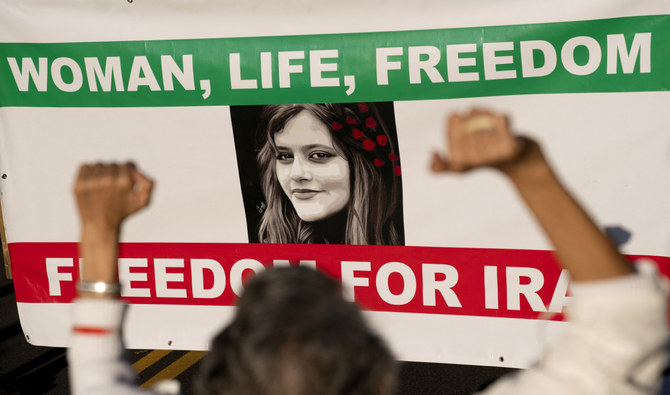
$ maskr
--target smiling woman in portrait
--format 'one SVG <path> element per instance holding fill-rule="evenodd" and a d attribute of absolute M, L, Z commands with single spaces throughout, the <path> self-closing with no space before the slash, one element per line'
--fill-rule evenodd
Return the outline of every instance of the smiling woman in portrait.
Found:
<path fill-rule="evenodd" d="M 375 105 L 371 103 L 352 104 L 301 104 L 264 106 L 258 137 L 259 150 L 257 157 L 260 174 L 260 185 L 267 205 L 258 227 L 258 240 L 266 243 L 313 243 L 403 245 L 401 205 L 400 165 L 394 138 L 390 136 L 387 126 Z"/>

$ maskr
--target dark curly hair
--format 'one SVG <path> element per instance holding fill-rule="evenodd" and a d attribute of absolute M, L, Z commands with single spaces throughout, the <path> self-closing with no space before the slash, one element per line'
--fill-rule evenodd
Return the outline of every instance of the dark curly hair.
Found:
<path fill-rule="evenodd" d="M 381 338 L 370 330 L 356 305 L 342 299 L 339 284 L 314 270 L 301 267 L 270 269 L 251 280 L 239 301 L 236 315 L 232 323 L 214 339 L 209 352 L 204 359 L 196 386 L 197 393 L 205 395 L 259 395 L 263 394 L 286 395 L 367 395 L 392 394 L 395 386 L 395 363 L 388 349 Z"/>

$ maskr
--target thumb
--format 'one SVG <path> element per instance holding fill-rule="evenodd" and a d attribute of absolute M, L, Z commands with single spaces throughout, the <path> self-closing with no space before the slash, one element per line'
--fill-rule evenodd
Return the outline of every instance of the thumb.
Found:
<path fill-rule="evenodd" d="M 433 152 L 430 167 L 431 171 L 435 173 L 447 172 L 451 170 L 449 161 L 441 156 L 438 152 Z"/>
<path fill-rule="evenodd" d="M 133 183 L 133 192 L 131 196 L 132 202 L 132 212 L 137 211 L 147 206 L 150 202 L 154 185 L 154 181 L 149 178 L 138 170 L 134 170 L 131 174 Z"/>

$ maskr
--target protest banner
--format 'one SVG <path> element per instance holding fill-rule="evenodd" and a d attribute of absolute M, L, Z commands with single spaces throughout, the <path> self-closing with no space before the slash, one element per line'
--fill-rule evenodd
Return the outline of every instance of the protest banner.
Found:
<path fill-rule="evenodd" d="M 460 3 L 427 1 L 409 4 L 402 2 L 274 3 L 255 1 L 224 5 L 211 1 L 147 3 L 140 1 L 0 2 L 0 199 L 22 327 L 30 343 L 66 347 L 79 261 L 76 244 L 79 230 L 71 189 L 77 166 L 84 161 L 134 161 L 157 181 L 151 208 L 129 220 L 124 229 L 119 262 L 122 296 L 132 303 L 124 332 L 130 348 L 206 349 L 210 338 L 229 319 L 245 278 L 266 266 L 297 264 L 315 267 L 342 281 L 344 296 L 357 302 L 403 360 L 524 367 L 564 329 L 563 308 L 569 302 L 568 277 L 558 268 L 546 239 L 503 177 L 490 168 L 461 175 L 432 175 L 427 167 L 431 151 L 444 149 L 445 115 L 478 106 L 510 114 L 514 130 L 539 140 L 561 178 L 627 255 L 670 275 L 668 154 L 670 114 L 670 5 L 663 1 L 552 2 L 541 7 L 530 1 Z M 284 180 L 292 176 L 293 151 L 268 155 L 281 134 L 285 146 L 304 148 L 318 135 L 347 152 L 343 161 L 319 173 L 333 154 L 326 149 L 309 153 L 312 175 L 333 197 L 306 188 L 287 194 Z M 278 132 L 300 114 L 321 132 L 308 136 Z"/>

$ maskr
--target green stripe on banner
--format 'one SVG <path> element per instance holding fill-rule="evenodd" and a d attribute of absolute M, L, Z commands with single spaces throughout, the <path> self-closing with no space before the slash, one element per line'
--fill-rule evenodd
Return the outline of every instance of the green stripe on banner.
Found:
<path fill-rule="evenodd" d="M 408 100 L 547 93 L 666 91 L 670 85 L 670 14 L 574 22 L 431 30 L 294 36 L 112 42 L 28 44 L 24 43 L 0 43 L 0 106 L 100 107 L 187 106 L 211 105 Z"/>

